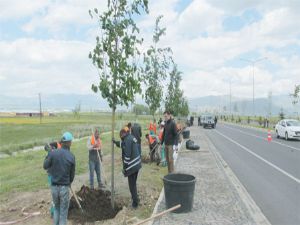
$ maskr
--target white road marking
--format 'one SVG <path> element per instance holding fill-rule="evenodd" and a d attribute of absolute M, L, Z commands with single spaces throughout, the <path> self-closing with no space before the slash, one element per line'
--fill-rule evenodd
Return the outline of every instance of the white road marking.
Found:
<path fill-rule="evenodd" d="M 250 136 L 252 136 L 260 139 L 267 140 L 267 138 L 264 138 L 260 136 L 253 134 L 243 131 L 239 130 L 240 129 L 233 128 L 229 126 L 225 125 L 222 125 L 230 129 L 235 130 L 241 133 L 246 134 Z M 273 140 L 270 142 L 274 143 L 290 148 L 294 150 L 300 151 L 300 148 L 297 148 L 283 143 L 276 141 Z"/>
<path fill-rule="evenodd" d="M 299 184 L 300 184 L 300 179 L 297 178 L 280 168 L 267 160 L 263 158 L 246 147 L 240 144 L 234 140 L 225 135 L 220 132 L 216 130 L 214 131 L 218 133 L 218 134 L 222 136 L 228 140 L 242 148 L 242 149 L 246 151 L 254 156 L 267 164 L 283 174 L 290 178 Z"/>

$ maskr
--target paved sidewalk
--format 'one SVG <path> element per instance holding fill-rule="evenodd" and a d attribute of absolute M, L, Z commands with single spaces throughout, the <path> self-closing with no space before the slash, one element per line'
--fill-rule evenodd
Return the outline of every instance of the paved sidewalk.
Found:
<path fill-rule="evenodd" d="M 190 138 L 200 145 L 200 151 L 190 151 L 185 149 L 185 146 L 182 146 L 175 167 L 176 172 L 186 173 L 196 176 L 196 182 L 193 208 L 191 212 L 178 214 L 174 213 L 170 213 L 159 219 L 155 219 L 151 224 L 156 225 L 165 225 L 169 224 L 184 225 L 219 225 L 251 225 L 255 224 L 264 225 L 270 224 L 256 205 L 243 186 L 238 180 L 216 150 L 213 145 L 204 133 L 203 128 L 194 126 L 190 128 L 191 134 Z M 163 190 L 154 210 L 153 215 L 166 209 L 165 204 L 164 193 Z"/>

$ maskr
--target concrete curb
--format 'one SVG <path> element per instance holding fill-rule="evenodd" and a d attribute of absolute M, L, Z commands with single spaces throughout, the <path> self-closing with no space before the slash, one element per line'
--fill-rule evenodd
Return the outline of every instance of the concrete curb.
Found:
<path fill-rule="evenodd" d="M 236 190 L 241 200 L 244 204 L 246 208 L 252 216 L 256 224 L 263 225 L 271 225 L 271 224 L 254 201 L 246 189 L 233 172 L 229 166 L 224 160 L 213 144 L 210 140 L 206 135 L 204 135 L 209 147 L 209 149 L 215 157 L 218 167 L 223 170 L 228 179 L 233 186 Z"/>

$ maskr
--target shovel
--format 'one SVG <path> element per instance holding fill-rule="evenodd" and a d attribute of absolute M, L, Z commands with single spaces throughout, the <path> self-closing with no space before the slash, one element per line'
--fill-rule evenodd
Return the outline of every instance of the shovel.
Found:
<path fill-rule="evenodd" d="M 71 186 L 70 185 L 70 189 L 75 199 L 75 200 L 79 207 L 82 213 L 83 215 L 84 213 L 84 212 L 80 203 L 77 197 L 77 196 L 73 190 Z"/>
<path fill-rule="evenodd" d="M 102 173 L 103 171 L 103 176 L 105 185 L 107 185 L 106 180 L 106 178 L 105 173 L 103 168 L 101 159 L 100 154 L 98 149 L 97 148 L 97 153 L 100 165 L 101 169 L 100 167 L 101 171 Z"/>

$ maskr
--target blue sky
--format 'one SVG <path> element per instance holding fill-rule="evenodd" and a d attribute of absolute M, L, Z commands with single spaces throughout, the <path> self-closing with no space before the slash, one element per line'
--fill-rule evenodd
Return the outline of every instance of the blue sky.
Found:
<path fill-rule="evenodd" d="M 238 1 L 232 0 L 187 0 L 153 0 L 149 2 L 150 14 L 141 16 L 137 21 L 141 30 L 141 34 L 145 39 L 143 50 L 147 49 L 151 42 L 153 26 L 158 15 L 164 15 L 162 23 L 167 29 L 167 33 L 160 43 L 161 47 L 170 46 L 173 50 L 174 58 L 183 74 L 182 88 L 188 98 L 210 95 L 227 95 L 229 80 L 233 81 L 232 91 L 233 95 L 246 98 L 252 98 L 252 66 L 240 58 L 254 60 L 266 57 L 266 59 L 256 64 L 254 70 L 255 77 L 256 97 L 266 97 L 268 93 L 288 95 L 296 84 L 300 84 L 300 14 L 300 1 L 289 0 L 285 1 L 257 0 Z M 90 85 L 97 80 L 97 72 L 88 58 L 88 54 L 95 44 L 95 38 L 99 32 L 96 22 L 89 17 L 88 10 L 96 7 L 101 11 L 105 10 L 106 0 L 42 0 L 38 1 L 24 0 L 2 0 L 0 4 L 0 84 L 1 94 L 16 96 L 34 96 L 39 92 L 48 94 L 63 93 L 91 94 Z"/>

